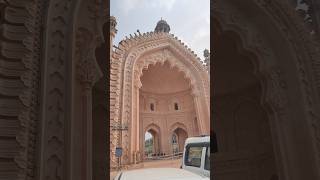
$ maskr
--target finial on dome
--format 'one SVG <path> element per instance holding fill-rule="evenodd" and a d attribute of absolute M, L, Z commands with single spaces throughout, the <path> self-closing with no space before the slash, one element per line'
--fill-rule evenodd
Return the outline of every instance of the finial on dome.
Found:
<path fill-rule="evenodd" d="M 164 32 L 169 33 L 170 29 L 170 27 L 166 21 L 162 19 L 162 16 L 160 21 L 158 21 L 158 22 L 155 29 L 155 32 Z"/>

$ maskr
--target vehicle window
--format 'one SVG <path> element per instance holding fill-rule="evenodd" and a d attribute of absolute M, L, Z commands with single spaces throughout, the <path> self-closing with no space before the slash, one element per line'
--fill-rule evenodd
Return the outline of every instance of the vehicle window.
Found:
<path fill-rule="evenodd" d="M 200 167 L 201 165 L 201 159 L 202 151 L 203 147 L 201 146 L 197 146 L 193 147 L 191 146 L 187 148 L 186 153 L 185 164 L 188 166 Z"/>
<path fill-rule="evenodd" d="M 210 147 L 207 147 L 205 159 L 205 168 L 204 166 L 205 170 L 210 170 Z"/>

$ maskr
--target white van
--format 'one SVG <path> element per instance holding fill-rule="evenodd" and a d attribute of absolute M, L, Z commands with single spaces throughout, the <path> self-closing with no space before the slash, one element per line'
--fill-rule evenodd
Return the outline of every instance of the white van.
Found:
<path fill-rule="evenodd" d="M 182 169 L 184 169 L 200 175 L 206 177 L 210 177 L 210 136 L 203 136 L 199 137 L 192 137 L 187 139 L 185 143 L 184 152 L 182 161 Z"/>

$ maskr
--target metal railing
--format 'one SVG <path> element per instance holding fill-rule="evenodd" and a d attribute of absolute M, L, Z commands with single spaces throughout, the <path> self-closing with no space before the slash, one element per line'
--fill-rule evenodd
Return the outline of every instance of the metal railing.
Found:
<path fill-rule="evenodd" d="M 182 157 L 183 156 L 183 152 L 178 152 L 173 154 L 167 155 L 161 153 L 155 154 L 154 154 L 150 156 L 145 157 L 144 159 L 147 160 L 163 160 L 174 159 L 178 159 Z"/>

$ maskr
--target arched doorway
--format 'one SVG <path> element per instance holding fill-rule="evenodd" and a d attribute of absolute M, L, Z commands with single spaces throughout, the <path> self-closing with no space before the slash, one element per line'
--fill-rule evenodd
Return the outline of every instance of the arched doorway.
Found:
<path fill-rule="evenodd" d="M 150 124 L 142 130 L 142 137 L 139 138 L 141 139 L 140 141 L 141 143 L 139 145 L 141 149 L 141 152 L 138 152 L 136 160 L 136 162 L 140 162 L 146 159 L 154 157 L 159 155 L 162 150 L 161 144 L 162 138 L 162 132 L 159 125 L 155 124 L 156 123 L 152 123 Z"/>
<path fill-rule="evenodd" d="M 172 153 L 175 154 L 183 152 L 185 141 L 188 137 L 188 135 L 186 131 L 184 129 L 180 128 L 177 128 L 173 131 L 172 136 Z"/>
<path fill-rule="evenodd" d="M 146 158 L 155 157 L 153 156 L 158 156 L 160 152 L 160 138 L 159 134 L 156 130 L 152 129 L 150 129 L 145 133 L 144 148 L 144 157 Z"/>
<path fill-rule="evenodd" d="M 220 43 L 215 48 L 215 55 L 213 64 L 214 68 L 213 72 L 215 77 L 214 92 L 214 104 L 213 109 L 215 116 L 220 118 L 214 120 L 214 130 L 216 133 L 218 144 L 218 153 L 221 161 L 228 160 L 232 160 L 239 163 L 233 166 L 234 169 L 243 169 L 243 174 L 240 175 L 235 172 L 231 172 L 227 175 L 216 170 L 216 179 L 223 179 L 227 177 L 247 179 L 249 171 L 257 173 L 257 179 L 262 179 L 266 177 L 271 177 L 277 173 L 277 168 L 274 150 L 274 145 L 271 134 L 270 123 L 268 112 L 262 100 L 265 90 L 263 84 L 264 80 L 257 70 L 257 66 L 258 58 L 252 53 L 241 48 L 241 40 L 236 33 L 229 31 L 223 32 L 216 32 L 216 43 Z M 254 164 L 255 170 L 246 165 L 246 163 Z M 215 167 L 220 167 L 218 162 Z"/>
<path fill-rule="evenodd" d="M 302 50 L 308 38 L 304 31 L 291 13 L 279 13 L 289 10 L 279 1 L 271 4 L 260 1 L 245 1 L 241 2 L 231 1 L 216 1 L 213 33 L 214 41 L 214 49 L 221 52 L 213 52 L 214 56 L 213 62 L 214 72 L 214 88 L 220 88 L 220 95 L 218 89 L 214 89 L 214 117 L 213 128 L 217 135 L 218 147 L 218 155 L 213 158 L 216 179 L 258 179 L 279 177 L 279 179 L 315 179 L 319 178 L 316 159 L 312 158 L 314 143 L 310 134 L 313 130 L 306 122 L 312 121 L 306 114 L 315 110 L 317 106 L 310 93 L 311 85 L 312 79 L 307 78 L 313 75 L 307 68 L 312 60 L 306 51 Z M 266 155 L 260 158 L 261 162 L 256 165 L 254 169 L 243 166 L 239 166 L 241 162 L 233 164 L 222 171 L 229 171 L 223 174 L 220 167 L 227 161 L 238 159 L 250 164 L 254 158 L 250 160 L 243 157 L 257 155 L 265 150 Z M 233 63 L 225 64 L 226 70 L 231 74 L 225 74 L 228 79 L 239 72 L 239 77 L 243 77 L 243 81 L 230 83 L 227 79 L 222 82 L 223 67 L 219 69 L 227 59 L 233 59 Z M 249 59 L 252 65 L 246 63 L 236 64 L 241 59 Z M 249 137 L 248 141 L 242 142 L 238 135 L 242 137 Z M 260 124 L 247 119 L 253 117 L 259 120 Z M 254 18 L 247 20 L 253 16 L 259 16 L 260 20 Z M 221 84 L 225 84 L 225 88 L 221 88 Z M 229 131 L 231 134 L 221 135 Z M 264 140 L 258 143 L 257 139 Z M 235 50 L 227 52 L 230 48 Z M 262 24 L 268 24 L 267 28 Z M 251 137 L 253 133 L 257 137 Z M 299 156 L 303 153 L 307 156 Z M 251 75 L 246 73 L 251 71 Z M 238 88 L 232 88 L 238 85 Z M 236 152 L 238 155 L 233 156 Z M 228 106 L 230 108 L 222 108 Z"/>
<path fill-rule="evenodd" d="M 178 135 L 174 132 L 173 131 L 172 138 L 172 144 L 171 142 L 172 146 L 172 150 L 173 154 L 175 154 L 179 152 L 179 148 Z"/>

